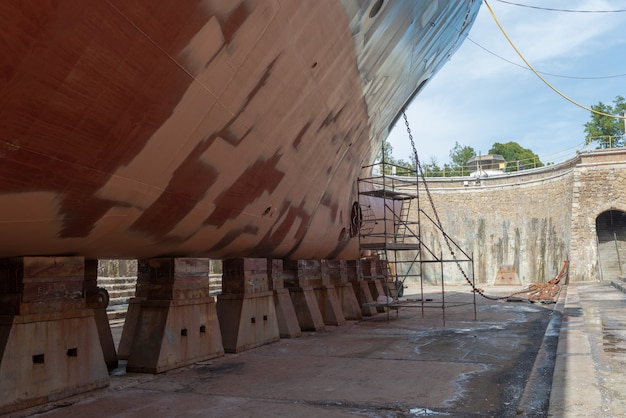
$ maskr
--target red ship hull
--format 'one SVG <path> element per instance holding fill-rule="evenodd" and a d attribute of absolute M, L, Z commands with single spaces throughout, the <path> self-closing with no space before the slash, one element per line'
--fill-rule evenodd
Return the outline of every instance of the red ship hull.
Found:
<path fill-rule="evenodd" d="M 386 2 L 376 14 L 375 3 L 364 9 L 349 1 L 198 1 L 169 2 L 96 0 L 57 2 L 3 2 L 0 7 L 0 257 L 35 255 L 78 255 L 91 258 L 139 258 L 165 256 L 308 258 L 358 258 L 357 241 L 351 235 L 351 207 L 356 200 L 356 181 L 362 166 L 371 161 L 401 108 L 454 51 L 476 15 L 480 2 L 441 2 L 436 8 L 429 2 Z"/>

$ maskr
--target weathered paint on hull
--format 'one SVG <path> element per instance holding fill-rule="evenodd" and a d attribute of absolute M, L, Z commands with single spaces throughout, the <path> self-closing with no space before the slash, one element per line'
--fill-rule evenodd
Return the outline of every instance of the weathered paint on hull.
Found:
<path fill-rule="evenodd" d="M 402 106 L 448 58 L 460 42 L 461 32 L 469 30 L 479 6 L 479 1 L 385 2 L 376 17 L 368 17 L 376 1 L 210 1 L 156 2 L 145 0 L 96 0 L 85 2 L 0 2 L 0 256 L 75 254 L 91 258 L 139 258 L 163 256 L 310 258 L 355 258 L 358 254 L 356 239 L 350 237 L 350 208 L 357 199 L 355 183 L 362 165 L 370 162 Z"/>

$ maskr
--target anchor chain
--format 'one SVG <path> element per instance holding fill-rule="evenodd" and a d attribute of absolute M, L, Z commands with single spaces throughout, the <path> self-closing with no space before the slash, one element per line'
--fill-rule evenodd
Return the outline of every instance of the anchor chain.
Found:
<path fill-rule="evenodd" d="M 405 110 L 403 109 L 402 113 L 410 140 L 416 166 L 416 178 L 419 171 L 427 196 L 438 226 L 442 233 L 445 242 L 459 270 L 474 292 L 486 299 L 493 300 L 500 300 L 509 298 L 510 295 L 499 297 L 486 295 L 482 289 L 476 287 L 472 281 L 469 278 L 463 269 L 452 248 L 450 241 L 445 233 L 427 184 L 421 164 L 419 160 L 413 137 L 410 128 L 407 116 Z"/>

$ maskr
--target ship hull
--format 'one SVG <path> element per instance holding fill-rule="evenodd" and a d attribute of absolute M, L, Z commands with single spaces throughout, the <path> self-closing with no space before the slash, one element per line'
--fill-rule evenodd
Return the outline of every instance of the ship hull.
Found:
<path fill-rule="evenodd" d="M 358 258 L 352 213 L 361 167 L 371 162 L 399 111 L 453 53 L 477 13 L 479 2 L 383 2 L 379 13 L 372 13 L 377 1 L 360 7 L 353 1 L 200 1 L 168 2 L 96 0 L 87 2 L 5 2 L 0 5 L 1 56 L 0 81 L 0 257 L 35 255 L 78 255 L 90 258 L 145 258 L 158 256 L 306 258 Z"/>

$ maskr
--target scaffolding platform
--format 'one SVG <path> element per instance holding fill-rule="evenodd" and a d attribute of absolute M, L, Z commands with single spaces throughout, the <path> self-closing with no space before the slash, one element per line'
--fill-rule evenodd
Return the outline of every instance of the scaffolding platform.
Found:
<path fill-rule="evenodd" d="M 361 167 L 367 175 L 359 178 L 357 186 L 359 211 L 358 227 L 359 235 L 359 247 L 362 259 L 370 260 L 368 266 L 359 270 L 360 280 L 381 280 L 387 301 L 370 303 L 378 308 L 384 307 L 387 314 L 391 310 L 395 310 L 397 315 L 400 308 L 411 308 L 418 307 L 422 309 L 422 316 L 426 308 L 433 307 L 442 309 L 444 325 L 446 307 L 468 305 L 467 301 L 455 302 L 446 297 L 445 292 L 444 264 L 455 263 L 469 284 L 474 288 L 474 270 L 472 257 L 464 252 L 443 230 L 433 218 L 420 207 L 420 178 L 414 170 L 412 176 L 398 176 L 388 174 L 397 171 L 397 166 L 382 161 L 373 165 Z M 452 259 L 443 257 L 442 251 L 436 251 L 428 247 L 422 238 L 422 223 L 435 227 L 428 230 L 438 232 L 440 240 L 444 240 L 452 252 Z M 410 300 L 402 297 L 405 281 L 420 284 L 421 295 Z M 424 284 L 440 283 L 441 294 L 437 302 L 424 296 Z M 427 279 L 424 274 L 427 267 L 431 273 L 437 268 L 432 263 L 439 263 L 440 268 Z M 476 320 L 476 300 L 475 293 L 472 300 L 474 316 Z M 431 213 L 435 211 L 430 195 L 426 193 L 431 205 Z M 461 267 L 462 262 L 466 264 L 469 275 Z M 371 175 L 377 167 L 379 174 Z M 411 171 L 405 167 L 401 167 L 404 172 Z M 428 187 L 424 181 L 423 189 Z"/>

